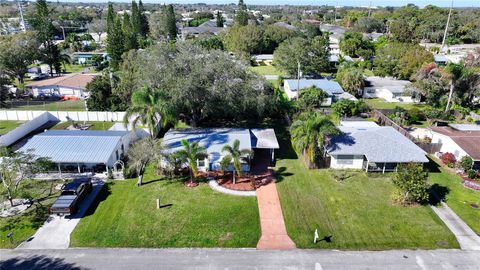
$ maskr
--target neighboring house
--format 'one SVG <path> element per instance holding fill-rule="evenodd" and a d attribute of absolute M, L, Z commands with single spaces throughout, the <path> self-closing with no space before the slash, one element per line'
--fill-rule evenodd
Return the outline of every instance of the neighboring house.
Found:
<path fill-rule="evenodd" d="M 256 155 L 264 154 L 269 156 L 270 162 L 274 162 L 274 153 L 275 149 L 279 149 L 279 145 L 275 133 L 273 129 L 246 129 L 224 128 L 203 128 L 199 129 L 174 129 L 167 132 L 164 137 L 162 143 L 167 153 L 173 153 L 182 149 L 181 140 L 186 140 L 190 142 L 198 141 L 199 145 L 205 148 L 207 153 L 207 157 L 201 160 L 197 160 L 198 169 L 202 171 L 220 171 L 220 163 L 226 153 L 221 150 L 226 145 L 233 145 L 235 140 L 240 140 L 240 150 L 244 149 L 253 150 Z M 242 163 L 242 171 L 250 171 L 250 164 Z M 250 159 L 247 155 L 245 158 Z"/>
<path fill-rule="evenodd" d="M 412 96 L 413 93 L 408 95 L 405 94 L 406 90 L 413 90 L 411 81 L 405 80 L 399 80 L 388 77 L 384 77 L 373 76 L 365 78 L 365 86 L 362 93 L 364 98 L 381 98 L 389 102 L 394 102 L 411 103 L 416 101 Z"/>
<path fill-rule="evenodd" d="M 474 161 L 474 167 L 480 168 L 480 125 L 468 124 L 451 124 L 448 126 L 434 126 L 430 127 L 432 138 L 432 143 L 437 143 L 441 144 L 440 153 L 452 153 L 458 161 L 465 156 L 470 156 Z"/>
<path fill-rule="evenodd" d="M 277 22 L 272 25 L 288 29 L 294 31 L 298 31 L 299 29 L 297 27 L 285 22 Z"/>
<path fill-rule="evenodd" d="M 35 156 L 40 157 L 49 158 L 57 167 L 60 172 L 104 172 L 114 167 L 118 161 L 122 159 L 127 152 L 129 147 L 136 137 L 133 132 L 121 131 L 99 131 L 79 130 L 75 131 L 67 130 L 49 130 L 31 137 L 18 151 L 31 151 Z"/>
<path fill-rule="evenodd" d="M 108 56 L 108 53 L 104 52 L 74 52 L 73 55 L 74 61 L 78 63 L 79 64 L 87 64 L 92 63 L 92 57 L 95 55 L 100 55 L 105 60 L 107 60 Z"/>
<path fill-rule="evenodd" d="M 377 126 L 367 121 L 345 121 L 338 127 L 343 134 L 333 138 L 326 148 L 327 156 L 330 157 L 330 168 L 339 169 L 361 169 L 367 171 L 385 172 L 390 171 L 395 171 L 398 164 L 407 163 L 427 163 L 429 162 L 424 151 L 407 138 L 391 127 L 381 126 Z"/>
<path fill-rule="evenodd" d="M 354 96 L 344 91 L 343 89 L 337 82 L 325 79 L 305 79 L 295 80 L 284 80 L 284 88 L 285 92 L 290 100 L 298 98 L 299 93 L 299 89 L 301 90 L 307 88 L 313 87 L 314 86 L 326 92 L 328 96 L 322 105 L 325 106 L 329 106 L 338 99 L 342 99 L 357 100 Z"/>
<path fill-rule="evenodd" d="M 330 54 L 333 55 L 339 55 L 340 53 L 339 45 L 340 41 L 347 29 L 343 27 L 329 24 L 321 24 L 319 29 L 323 32 L 327 32 L 330 34 L 329 37 L 329 44 Z"/>
<path fill-rule="evenodd" d="M 434 62 L 438 65 L 443 65 L 443 66 L 447 65 L 448 61 L 447 57 L 445 56 L 447 55 L 440 54 L 436 54 L 438 55 L 434 55 Z"/>
<path fill-rule="evenodd" d="M 28 84 L 27 87 L 30 88 L 34 97 L 49 96 L 69 97 L 73 97 L 81 99 L 86 99 L 89 95 L 86 89 L 86 85 L 94 79 L 95 75 L 89 74 L 80 74 L 71 74 L 57 77 L 53 77 L 48 79 L 38 81 L 34 81 Z"/>
<path fill-rule="evenodd" d="M 266 65 L 272 65 L 273 61 L 273 54 L 261 54 L 257 55 L 253 55 L 253 58 L 255 62 L 259 65 L 263 64 Z"/>
<path fill-rule="evenodd" d="M 197 37 L 201 35 L 206 34 L 217 35 L 225 29 L 224 27 L 218 27 L 216 26 L 216 22 L 215 20 L 212 20 L 205 22 L 200 25 L 196 27 L 187 27 L 179 28 L 181 33 L 182 39 L 186 39 L 189 37 Z"/>

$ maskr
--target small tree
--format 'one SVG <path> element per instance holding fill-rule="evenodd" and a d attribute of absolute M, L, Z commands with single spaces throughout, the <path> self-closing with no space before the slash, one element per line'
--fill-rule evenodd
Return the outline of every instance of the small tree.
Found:
<path fill-rule="evenodd" d="M 225 173 L 228 169 L 232 161 L 232 157 L 229 155 L 223 157 L 220 163 L 220 167 L 222 171 L 223 175 L 224 177 L 225 175 Z"/>
<path fill-rule="evenodd" d="M 468 156 L 463 156 L 465 157 L 462 157 L 459 163 L 460 167 L 466 172 L 467 172 L 472 169 L 473 165 L 473 160 L 472 158 Z"/>
<path fill-rule="evenodd" d="M 222 152 L 227 152 L 230 157 L 231 160 L 233 160 L 234 169 L 233 174 L 233 184 L 237 183 L 236 182 L 235 173 L 236 173 L 240 176 L 241 176 L 242 170 L 241 166 L 241 162 L 246 160 L 246 156 L 250 156 L 250 158 L 253 154 L 253 152 L 249 149 L 239 149 L 240 145 L 240 140 L 236 139 L 233 144 L 232 146 L 228 145 L 226 145 L 222 148 Z"/>
<path fill-rule="evenodd" d="M 403 204 L 414 203 L 420 203 L 425 202 L 428 198 L 428 186 L 427 181 L 428 177 L 428 173 L 424 171 L 422 164 L 409 163 L 407 164 L 401 164 L 397 166 L 397 173 L 393 179 L 394 184 L 402 194 L 402 200 Z"/>
<path fill-rule="evenodd" d="M 42 158 L 38 158 L 29 151 L 27 152 L 20 152 L 12 153 L 4 146 L 0 146 L 0 180 L 3 185 L 1 192 L 5 194 L 12 207 L 14 206 L 13 199 L 21 193 L 21 183 L 25 180 L 32 179 L 35 174 L 51 167 L 52 163 L 48 159 Z"/>
<path fill-rule="evenodd" d="M 314 86 L 309 88 L 303 89 L 300 91 L 298 100 L 297 101 L 297 106 L 300 111 L 312 111 L 320 108 L 322 104 L 328 96 L 327 93 L 320 89 Z"/>
<path fill-rule="evenodd" d="M 143 175 L 146 167 L 149 162 L 157 160 L 158 162 L 162 148 L 160 141 L 155 140 L 151 137 L 147 137 L 138 141 L 129 149 L 128 154 L 128 168 L 135 171 L 138 177 L 137 186 L 142 186 Z"/>
<path fill-rule="evenodd" d="M 201 147 L 197 141 L 191 142 L 185 139 L 180 141 L 184 149 L 178 151 L 174 153 L 175 157 L 188 166 L 190 175 L 190 181 L 187 186 L 192 187 L 198 185 L 193 181 L 197 176 L 198 170 L 197 161 L 200 159 L 204 159 L 207 155 L 205 148 Z"/>

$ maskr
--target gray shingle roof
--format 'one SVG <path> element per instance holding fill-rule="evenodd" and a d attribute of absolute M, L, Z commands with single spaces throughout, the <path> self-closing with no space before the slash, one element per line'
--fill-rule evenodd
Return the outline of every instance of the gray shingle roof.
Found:
<path fill-rule="evenodd" d="M 45 157 L 49 158 L 56 163 L 107 163 L 110 157 L 118 144 L 121 140 L 128 132 L 124 131 L 79 131 L 57 130 L 50 130 L 34 136 L 23 146 L 18 150 L 21 151 L 33 150 L 33 154 L 39 157 Z"/>
<path fill-rule="evenodd" d="M 365 155 L 369 162 L 429 162 L 424 151 L 397 131 L 391 127 L 346 127 L 340 126 L 339 129 L 344 133 L 332 139 L 331 143 L 327 148 L 327 152 L 332 155 Z"/>

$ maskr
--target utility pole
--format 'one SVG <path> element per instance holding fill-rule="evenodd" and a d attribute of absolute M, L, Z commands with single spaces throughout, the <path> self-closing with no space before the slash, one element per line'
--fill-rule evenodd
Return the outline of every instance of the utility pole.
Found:
<path fill-rule="evenodd" d="M 24 18 L 23 12 L 23 8 L 21 3 L 20 0 L 18 0 L 17 3 L 19 9 L 20 17 L 20 25 L 21 27 L 23 32 L 26 32 L 27 29 L 26 24 Z"/>
<path fill-rule="evenodd" d="M 442 44 L 439 51 L 442 52 L 444 47 L 446 38 L 447 36 L 449 25 L 450 20 L 453 6 L 453 0 L 451 2 L 451 4 L 446 25 L 443 38 L 442 43 Z"/>
<path fill-rule="evenodd" d="M 337 11 L 338 1 L 334 8 L 334 24 L 336 22 L 337 18 Z"/>
<path fill-rule="evenodd" d="M 300 61 L 298 61 L 297 64 L 297 98 L 300 90 L 300 82 L 301 72 L 301 68 Z"/>
<path fill-rule="evenodd" d="M 371 7 L 372 3 L 370 0 L 368 11 L 368 17 L 372 16 L 371 15 Z"/>

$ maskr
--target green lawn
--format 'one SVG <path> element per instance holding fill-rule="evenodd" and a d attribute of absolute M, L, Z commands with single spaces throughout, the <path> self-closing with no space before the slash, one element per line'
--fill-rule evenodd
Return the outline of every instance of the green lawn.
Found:
<path fill-rule="evenodd" d="M 150 172 L 145 177 L 146 184 L 139 188 L 135 186 L 136 180 L 116 181 L 108 183 L 100 196 L 100 201 L 97 208 L 93 207 L 87 215 L 80 222 L 72 234 L 71 239 L 71 246 L 78 247 L 255 247 L 260 237 L 259 215 L 256 198 L 252 197 L 239 197 L 222 194 L 212 191 L 208 185 L 204 183 L 195 188 L 186 188 L 181 181 L 176 181 L 155 176 Z M 156 198 L 160 198 L 161 205 L 172 205 L 156 210 Z"/>
<path fill-rule="evenodd" d="M 37 203 L 24 212 L 18 215 L 12 217 L 0 218 L 0 248 L 14 248 L 19 244 L 33 235 L 36 231 L 44 222 L 48 216 L 48 208 L 55 200 L 59 193 L 54 189 L 54 193 L 50 196 L 48 196 L 52 182 L 46 181 L 31 180 L 23 182 L 22 186 L 26 186 L 33 196 L 35 198 L 41 198 L 41 206 Z M 14 243 L 12 245 L 6 235 L 13 232 Z M 6 198 L 0 195 L 1 201 L 7 200 Z M 60 183 L 60 181 L 55 181 L 54 184 Z"/>
<path fill-rule="evenodd" d="M 89 65 L 71 64 L 66 64 L 65 66 L 67 74 L 68 73 L 76 73 L 81 72 L 87 68 L 91 66 Z"/>
<path fill-rule="evenodd" d="M 17 106 L 11 109 L 18 110 L 24 110 L 47 111 L 86 111 L 85 104 L 85 100 L 68 100 L 66 101 L 45 102 L 43 101 L 32 101 L 25 105 Z"/>
<path fill-rule="evenodd" d="M 270 66 L 267 65 L 263 66 L 256 66 L 250 67 L 251 70 L 259 75 L 270 75 L 284 76 L 288 75 L 284 72 L 278 69 L 274 66 Z"/>
<path fill-rule="evenodd" d="M 25 122 L 21 121 L 11 121 L 3 120 L 1 121 L 0 122 L 0 135 L 3 135 L 18 127 L 19 126 Z"/>
<path fill-rule="evenodd" d="M 79 124 L 88 124 L 93 125 L 87 130 L 107 130 L 113 126 L 114 122 L 106 121 L 105 122 L 101 121 L 89 121 L 91 122 L 76 121 Z M 72 124 L 69 122 L 59 122 L 59 123 L 52 127 L 51 129 L 54 130 L 63 130 L 70 126 Z"/>
<path fill-rule="evenodd" d="M 415 248 L 431 249 L 438 248 L 458 248 L 458 244 L 454 236 L 428 206 L 403 207 L 392 203 L 392 195 L 394 187 L 387 175 L 369 179 L 364 172 L 358 172 L 356 176 L 341 182 L 334 181 L 331 170 L 308 170 L 292 149 L 288 140 L 281 140 L 281 151 L 277 154 L 278 160 L 275 169 L 277 173 L 278 189 L 287 228 L 289 235 L 299 248 L 323 248 L 334 249 L 371 250 Z M 330 243 L 323 241 L 313 244 L 314 229 L 318 229 L 319 237 L 332 236 Z"/>
<path fill-rule="evenodd" d="M 429 107 L 430 106 L 423 104 L 406 103 L 396 102 L 388 102 L 382 99 L 378 98 L 374 98 L 370 99 L 365 99 L 365 102 L 371 107 L 377 109 L 393 109 L 398 106 L 403 108 L 407 110 L 414 109 L 412 108 L 425 109 Z"/>
<path fill-rule="evenodd" d="M 429 179 L 432 184 L 437 184 L 442 189 L 446 191 L 445 201 L 452 210 L 463 220 L 478 234 L 480 234 L 480 208 L 473 208 L 470 204 L 475 204 L 480 207 L 480 191 L 476 191 L 466 188 L 462 185 L 460 177 L 451 173 L 445 168 L 440 168 L 440 172 L 431 172 Z"/>

